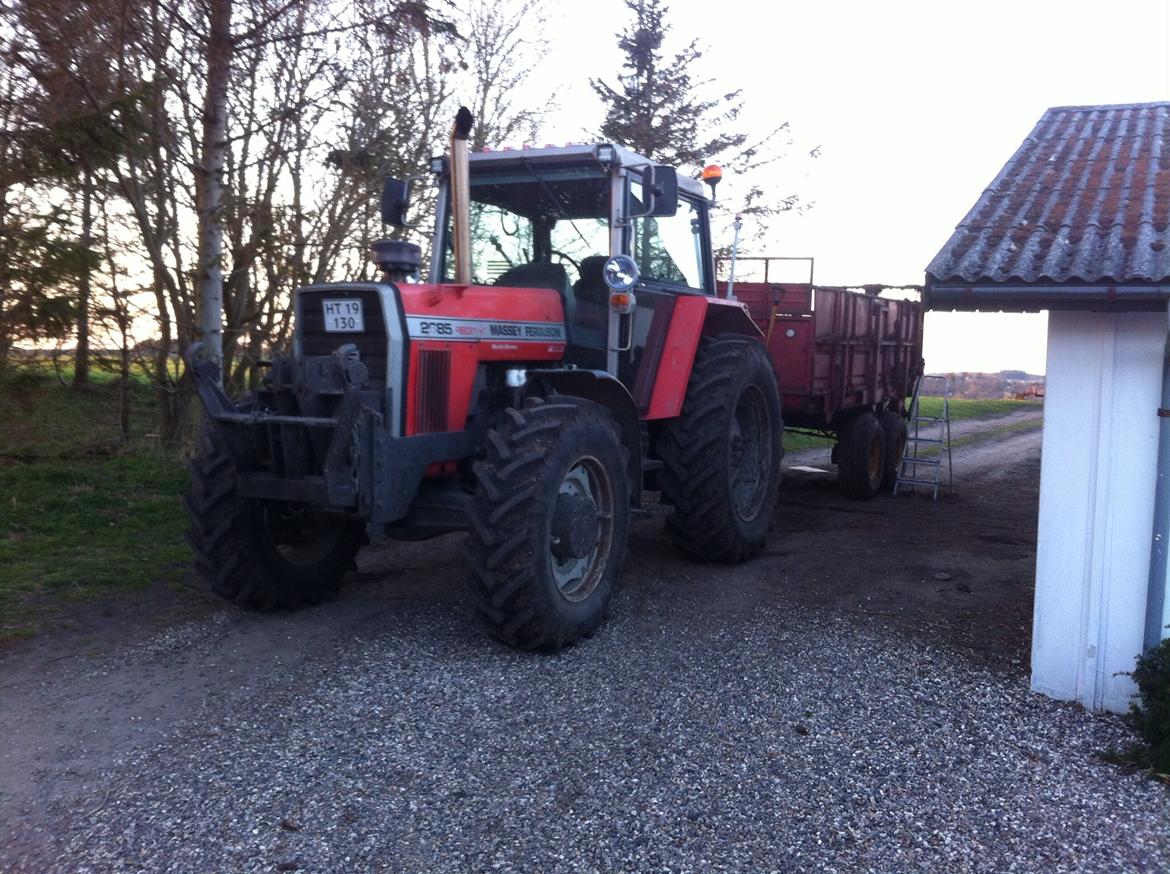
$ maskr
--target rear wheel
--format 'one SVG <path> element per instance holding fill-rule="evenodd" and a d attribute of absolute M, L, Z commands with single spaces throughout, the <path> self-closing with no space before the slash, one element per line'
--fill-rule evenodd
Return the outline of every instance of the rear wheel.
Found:
<path fill-rule="evenodd" d="M 630 491 L 626 452 L 619 438 L 615 422 L 604 407 L 588 401 L 556 395 L 546 403 L 533 398 L 523 410 L 506 409 L 502 424 L 489 432 L 487 458 L 476 466 L 479 485 L 471 506 L 470 549 L 475 569 L 470 586 L 492 635 L 517 648 L 556 651 L 592 634 L 603 621 L 616 586 L 626 548 L 630 514 Z"/>
<path fill-rule="evenodd" d="M 840 485 L 847 496 L 856 499 L 871 499 L 879 493 L 883 481 L 885 459 L 883 430 L 876 417 L 870 411 L 856 417 L 850 422 L 841 438 L 841 445 L 838 452 L 838 472 Z"/>
<path fill-rule="evenodd" d="M 892 491 L 895 487 L 907 440 L 907 429 L 906 420 L 898 412 L 886 411 L 879 416 L 879 422 L 883 432 L 884 442 L 884 450 L 883 473 L 881 485 L 881 491 Z"/>
<path fill-rule="evenodd" d="M 656 446 L 665 466 L 658 474 L 664 500 L 676 509 L 667 519 L 667 532 L 676 547 L 697 560 L 743 562 L 761 548 L 770 525 L 777 495 L 783 451 L 780 406 L 775 375 L 762 343 L 744 336 L 704 337 L 699 346 L 680 417 L 669 425 Z"/>
<path fill-rule="evenodd" d="M 289 609 L 316 603 L 336 595 L 342 575 L 355 568 L 356 553 L 367 540 L 363 524 L 345 518 L 321 513 L 303 505 L 247 499 L 236 495 L 237 472 L 226 450 L 210 425 L 203 425 L 199 451 L 189 464 L 192 484 L 183 501 L 191 524 L 186 535 L 196 555 L 195 568 L 217 595 L 245 607 L 262 610 Z"/>

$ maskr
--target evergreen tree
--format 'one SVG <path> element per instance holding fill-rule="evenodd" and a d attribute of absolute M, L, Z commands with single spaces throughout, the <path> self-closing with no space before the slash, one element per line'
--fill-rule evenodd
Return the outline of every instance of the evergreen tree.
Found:
<path fill-rule="evenodd" d="M 58 209 L 26 228 L 14 224 L 17 214 L 0 211 L 5 232 L 0 260 L 11 266 L 13 254 L 5 249 L 25 245 L 45 257 L 43 281 L 36 278 L 36 263 L 21 265 L 28 279 L 16 286 L 24 289 L 26 306 L 9 305 L 9 333 L 16 335 L 15 314 L 44 322 L 20 327 L 25 339 L 58 337 L 69 278 L 59 272 L 69 264 L 74 268 L 75 300 L 71 305 L 76 343 L 74 383 L 88 382 L 92 275 L 99 261 L 93 233 L 96 205 L 108 187 L 108 172 L 131 147 L 140 129 L 138 104 L 140 96 L 119 84 L 103 49 L 104 41 L 125 41 L 131 32 L 135 0 L 127 0 L 84 8 L 73 0 L 40 0 L 36 3 L 16 3 L 0 8 L 7 37 L 0 46 L 0 57 L 8 68 L 0 89 L 0 115 L 4 120 L 4 141 L 0 151 L 0 201 L 12 196 L 46 200 L 67 193 L 67 208 Z"/>
<path fill-rule="evenodd" d="M 736 126 L 744 120 L 745 108 L 740 89 L 711 96 L 714 79 L 695 77 L 703 53 L 696 39 L 669 58 L 663 48 L 671 27 L 666 20 L 670 9 L 659 0 L 625 0 L 634 20 L 619 37 L 619 46 L 627 55 L 616 88 L 597 78 L 590 84 L 607 109 L 601 132 L 602 138 L 626 146 L 654 161 L 697 175 L 699 168 L 711 162 L 727 165 L 731 178 L 719 194 L 724 203 L 734 203 L 734 211 L 755 218 L 747 239 L 761 239 L 766 233 L 765 219 L 784 211 L 805 208 L 797 195 L 766 192 L 753 172 L 777 161 L 788 142 L 786 121 L 756 139 Z"/>
<path fill-rule="evenodd" d="M 718 158 L 738 156 L 748 144 L 748 134 L 729 129 L 741 114 L 743 105 L 739 90 L 706 99 L 700 94 L 712 81 L 693 79 L 693 71 L 703 54 L 696 39 L 667 61 L 662 48 L 671 26 L 665 21 L 669 9 L 659 0 L 625 0 L 635 20 L 620 37 L 619 46 L 627 54 L 617 89 L 599 79 L 591 79 L 591 85 L 608 109 L 601 133 L 607 139 L 620 143 L 657 162 L 681 168 L 696 168 Z"/>

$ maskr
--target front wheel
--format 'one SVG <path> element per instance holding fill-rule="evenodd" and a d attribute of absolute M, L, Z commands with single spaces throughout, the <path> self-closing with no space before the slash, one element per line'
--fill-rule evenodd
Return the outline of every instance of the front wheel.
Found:
<path fill-rule="evenodd" d="M 220 438 L 209 423 L 203 425 L 199 450 L 189 464 L 192 485 L 183 500 L 190 523 L 186 536 L 195 554 L 195 567 L 214 593 L 241 606 L 258 610 L 291 609 L 318 603 L 336 595 L 343 574 L 355 568 L 355 556 L 367 540 L 363 523 L 338 516 L 325 514 L 309 506 L 280 502 L 264 502 L 241 497 L 236 494 L 237 472 Z"/>
<path fill-rule="evenodd" d="M 516 648 L 555 651 L 593 633 L 603 620 L 615 590 L 626 548 L 630 516 L 630 485 L 627 467 L 628 455 L 619 438 L 615 421 L 600 404 L 556 395 L 547 402 L 532 398 L 523 410 L 506 409 L 501 425 L 489 432 L 487 458 L 475 466 L 479 485 L 471 506 L 470 548 L 474 569 L 470 587 L 492 635 Z"/>
<path fill-rule="evenodd" d="M 667 532 L 675 547 L 693 559 L 708 561 L 742 562 L 762 548 L 776 505 L 783 451 L 783 433 L 777 380 L 763 344 L 751 338 L 733 335 L 702 338 L 698 349 L 680 416 L 666 428 L 656 447 L 665 467 L 658 473 L 664 501 L 674 506 L 675 512 L 667 518 Z"/>

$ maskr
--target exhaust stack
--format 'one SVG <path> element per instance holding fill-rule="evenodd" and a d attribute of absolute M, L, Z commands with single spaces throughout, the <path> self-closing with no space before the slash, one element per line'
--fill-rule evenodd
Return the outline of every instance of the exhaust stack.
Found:
<path fill-rule="evenodd" d="M 469 162 L 468 153 L 468 139 L 473 123 L 472 113 L 465 107 L 459 107 L 452 130 L 450 143 L 451 187 L 451 199 L 453 226 L 453 242 L 455 267 L 454 282 L 458 284 L 471 284 L 470 220 Z"/>

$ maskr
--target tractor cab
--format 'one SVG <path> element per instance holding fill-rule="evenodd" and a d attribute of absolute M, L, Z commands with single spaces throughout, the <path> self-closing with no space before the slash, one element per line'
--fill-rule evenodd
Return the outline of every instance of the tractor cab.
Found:
<path fill-rule="evenodd" d="M 554 289 L 562 300 L 567 343 L 565 362 L 581 367 L 610 372 L 634 392 L 640 380 L 647 387 L 653 372 L 644 350 L 661 347 L 662 334 L 670 323 L 675 299 L 680 295 L 713 295 L 714 287 L 707 200 L 702 185 L 612 143 L 475 154 L 469 156 L 469 248 L 471 285 L 518 289 Z M 436 157 L 432 166 L 439 183 L 436 227 L 432 245 L 431 284 L 449 284 L 455 281 L 453 213 L 448 159 Z"/>

